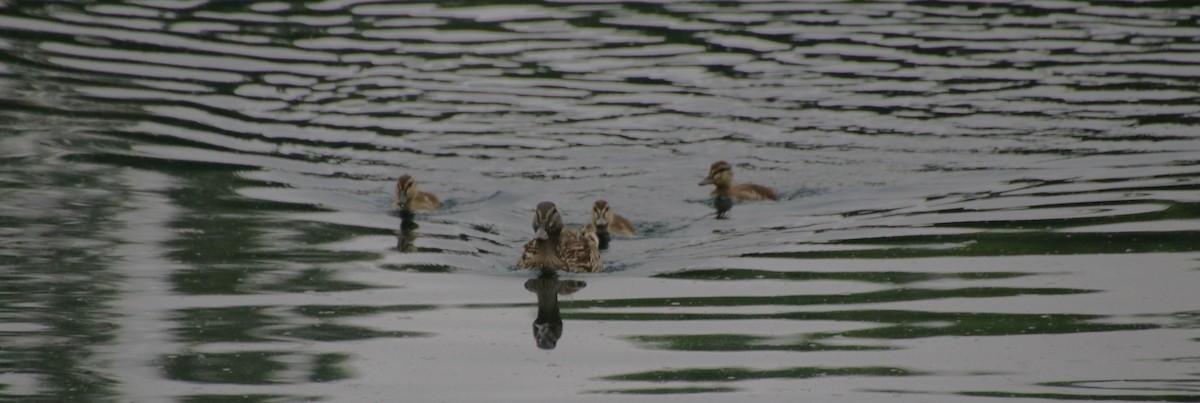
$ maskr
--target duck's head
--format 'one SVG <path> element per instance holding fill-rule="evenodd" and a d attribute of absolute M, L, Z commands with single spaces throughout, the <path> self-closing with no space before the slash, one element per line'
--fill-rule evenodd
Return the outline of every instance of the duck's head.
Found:
<path fill-rule="evenodd" d="M 396 185 L 397 205 L 403 209 L 407 209 L 410 202 L 417 198 L 418 190 L 414 179 L 408 175 L 403 175 L 398 178 Z"/>
<path fill-rule="evenodd" d="M 562 231 L 563 225 L 561 217 L 557 210 L 556 205 L 551 202 L 542 202 L 537 205 L 532 226 L 536 234 L 535 239 L 542 240 L 548 239 L 551 235 L 557 235 Z"/>
<path fill-rule="evenodd" d="M 604 227 L 613 222 L 613 214 L 606 201 L 604 200 L 599 200 L 594 203 L 591 213 L 591 223 L 598 228 Z"/>
<path fill-rule="evenodd" d="M 712 164 L 706 178 L 698 184 L 701 185 L 716 185 L 719 187 L 726 187 L 731 185 L 733 177 L 732 169 L 731 165 L 724 161 L 719 161 Z"/>

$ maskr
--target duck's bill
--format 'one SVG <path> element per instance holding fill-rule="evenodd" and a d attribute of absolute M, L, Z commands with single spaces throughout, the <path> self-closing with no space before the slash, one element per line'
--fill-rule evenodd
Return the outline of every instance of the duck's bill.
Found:
<path fill-rule="evenodd" d="M 539 240 L 544 240 L 548 238 L 548 234 L 545 230 L 544 228 L 538 228 L 535 235 L 535 238 Z"/>
<path fill-rule="evenodd" d="M 701 186 L 705 185 L 709 185 L 714 183 L 712 179 L 713 178 L 707 178 L 703 180 L 697 184 Z"/>

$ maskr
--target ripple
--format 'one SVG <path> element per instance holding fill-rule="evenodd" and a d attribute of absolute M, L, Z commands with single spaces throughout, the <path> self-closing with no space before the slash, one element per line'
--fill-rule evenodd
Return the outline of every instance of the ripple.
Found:
<path fill-rule="evenodd" d="M 20 348 L 0 355 L 5 393 L 24 400 L 352 400 L 400 393 L 418 400 L 521 400 L 595 393 L 679 396 L 698 401 L 802 391 L 857 400 L 988 401 L 1000 396 L 1057 399 L 1189 399 L 1186 364 L 1195 360 L 1192 322 L 1200 171 L 1197 167 L 1196 7 L 1170 4 L 1010 0 L 983 3 L 823 2 L 629 3 L 460 4 L 333 0 L 309 3 L 134 0 L 118 4 L 16 2 L 0 9 L 0 184 L 3 278 L 0 341 Z M 525 287 L 532 273 L 514 269 L 538 201 L 555 201 L 568 227 L 579 227 L 600 198 L 634 221 L 639 235 L 612 238 L 603 273 L 559 275 L 588 288 L 561 295 L 553 313 Z M 718 159 L 732 163 L 738 181 L 774 186 L 780 201 L 738 202 L 727 220 L 713 220 L 709 188 L 695 185 Z M 410 173 L 443 201 L 442 209 L 407 215 L 391 211 L 396 176 Z M 557 351 L 537 353 L 530 325 L 558 324 Z"/>
<path fill-rule="evenodd" d="M 335 56 L 278 47 L 260 46 L 250 46 L 227 43 L 217 43 L 180 36 L 166 35 L 156 33 L 92 27 L 0 15 L 0 25 L 16 30 L 103 38 L 109 40 L 144 44 L 169 48 L 208 52 L 216 54 L 229 54 L 278 60 L 303 61 L 330 61 L 337 60 Z"/>

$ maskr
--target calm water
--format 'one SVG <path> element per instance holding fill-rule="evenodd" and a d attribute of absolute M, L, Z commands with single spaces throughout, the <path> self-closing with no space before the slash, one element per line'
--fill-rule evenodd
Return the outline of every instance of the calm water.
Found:
<path fill-rule="evenodd" d="M 0 1 L 0 398 L 13 401 L 597 401 L 713 401 L 994 402 L 1019 397 L 1049 400 L 1200 401 L 1200 4 L 1189 1 L 1034 0 L 882 2 L 838 1 L 395 3 L 366 0 L 233 2 L 196 0 Z M 555 201 L 570 224 L 581 224 L 597 198 L 637 223 L 641 235 L 613 240 L 603 273 L 544 279 L 513 269 L 538 201 Z M 739 180 L 774 185 L 782 201 L 737 204 L 728 220 L 715 220 L 699 180 L 717 159 L 733 163 Z M 404 232 L 390 207 L 394 178 L 405 173 L 445 200 L 444 210 L 418 214 L 419 229 Z"/>

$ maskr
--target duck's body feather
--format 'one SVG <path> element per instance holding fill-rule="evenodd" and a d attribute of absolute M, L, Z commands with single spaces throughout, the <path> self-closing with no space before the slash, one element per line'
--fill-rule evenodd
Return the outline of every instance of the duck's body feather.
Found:
<path fill-rule="evenodd" d="M 599 253 L 599 241 L 595 233 L 589 232 L 577 232 L 572 230 L 564 229 L 557 236 L 551 236 L 546 240 L 533 239 L 525 244 L 523 253 L 517 264 L 517 268 L 551 270 L 580 273 L 599 272 L 604 268 Z"/>
<path fill-rule="evenodd" d="M 627 219 L 619 214 L 613 213 L 612 218 L 612 222 L 607 225 L 607 231 L 612 234 L 625 235 L 636 235 L 636 230 L 632 223 Z"/>
<path fill-rule="evenodd" d="M 418 191 L 415 197 L 409 200 L 408 209 L 419 210 L 436 210 L 440 208 L 440 201 L 437 196 L 431 193 L 422 191 Z M 394 201 L 392 205 L 393 209 L 400 210 L 406 209 L 400 203 L 399 201 Z"/>
<path fill-rule="evenodd" d="M 727 188 L 730 197 L 740 200 L 756 201 L 767 200 L 778 200 L 778 194 L 771 188 L 766 186 L 750 183 L 735 184 Z M 721 196 L 723 189 L 719 187 L 709 194 L 714 197 Z"/>

